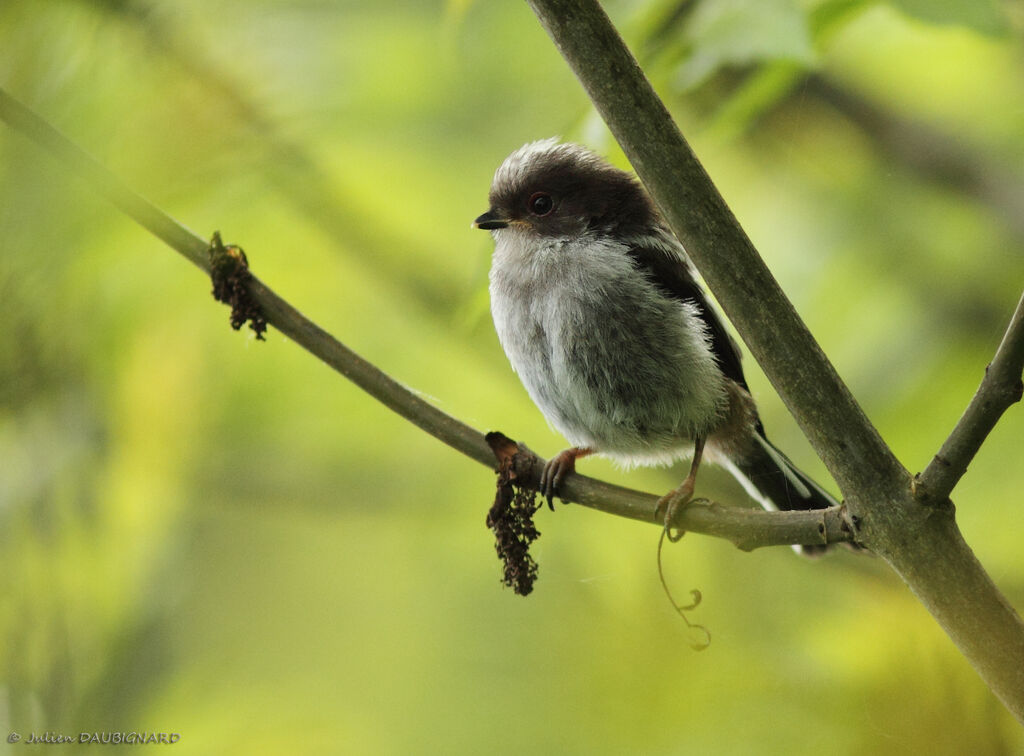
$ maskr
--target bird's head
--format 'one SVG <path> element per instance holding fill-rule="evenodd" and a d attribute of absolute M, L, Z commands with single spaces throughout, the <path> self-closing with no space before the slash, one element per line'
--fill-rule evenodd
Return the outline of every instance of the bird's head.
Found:
<path fill-rule="evenodd" d="M 473 222 L 474 227 L 498 233 L 507 228 L 546 238 L 570 238 L 592 233 L 632 236 L 656 223 L 657 214 L 644 189 L 632 175 L 611 165 L 590 150 L 575 144 L 561 143 L 553 138 L 527 144 L 513 152 L 496 171 L 489 194 L 490 208 Z"/>

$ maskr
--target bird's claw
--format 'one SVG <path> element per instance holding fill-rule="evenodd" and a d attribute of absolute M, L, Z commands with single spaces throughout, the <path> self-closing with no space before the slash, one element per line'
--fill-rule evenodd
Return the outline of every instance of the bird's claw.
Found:
<path fill-rule="evenodd" d="M 547 461 L 541 474 L 539 487 L 541 493 L 546 499 L 550 509 L 554 511 L 553 499 L 566 475 L 573 472 L 575 468 L 575 456 L 566 450 Z"/>
<path fill-rule="evenodd" d="M 546 499 L 550 509 L 554 511 L 553 499 L 558 493 L 561 485 L 566 476 L 575 472 L 575 464 L 577 458 L 591 453 L 590 449 L 572 448 L 563 451 L 551 458 L 545 465 L 540 477 L 539 486 L 539 491 Z"/>
<path fill-rule="evenodd" d="M 667 538 L 672 542 L 678 542 L 686 532 L 682 530 L 673 531 L 672 524 L 681 510 L 692 500 L 694 487 L 691 480 L 687 479 L 680 487 L 661 497 L 658 502 L 655 515 L 658 520 L 663 522 Z"/>

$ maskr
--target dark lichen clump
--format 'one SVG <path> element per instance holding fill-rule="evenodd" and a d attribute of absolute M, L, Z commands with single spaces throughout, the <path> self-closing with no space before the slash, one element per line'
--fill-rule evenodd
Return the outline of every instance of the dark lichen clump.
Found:
<path fill-rule="evenodd" d="M 540 535 L 533 522 L 533 516 L 540 504 L 536 503 L 536 490 L 516 483 L 515 459 L 520 450 L 515 443 L 501 434 L 489 434 L 487 439 L 499 460 L 497 487 L 495 500 L 487 516 L 487 526 L 495 533 L 495 547 L 498 555 L 504 564 L 503 582 L 514 590 L 516 594 L 524 596 L 531 592 L 538 573 L 538 565 L 529 552 L 529 547 Z"/>
<path fill-rule="evenodd" d="M 233 330 L 238 330 L 248 321 L 258 340 L 263 340 L 267 325 L 266 317 L 250 293 L 250 283 L 253 279 L 245 254 L 241 247 L 223 244 L 219 232 L 214 232 L 209 248 L 210 272 L 215 299 L 231 307 L 230 323 Z"/>

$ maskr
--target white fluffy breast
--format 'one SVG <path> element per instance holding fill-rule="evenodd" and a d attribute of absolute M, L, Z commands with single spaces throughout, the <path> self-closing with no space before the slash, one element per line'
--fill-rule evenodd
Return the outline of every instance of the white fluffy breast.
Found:
<path fill-rule="evenodd" d="M 691 451 L 694 436 L 706 435 L 722 421 L 728 403 L 723 376 L 710 349 L 707 332 L 693 305 L 663 295 L 634 265 L 625 245 L 606 238 L 546 239 L 513 226 L 493 232 L 496 245 L 490 277 L 491 308 L 498 337 L 512 365 L 530 395 L 553 427 L 575 446 L 588 447 L 627 465 L 668 463 Z"/>

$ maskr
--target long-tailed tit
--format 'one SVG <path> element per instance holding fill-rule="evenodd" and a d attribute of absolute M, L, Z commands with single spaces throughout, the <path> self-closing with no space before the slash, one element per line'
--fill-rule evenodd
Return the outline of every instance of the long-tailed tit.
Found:
<path fill-rule="evenodd" d="M 579 457 L 595 453 L 628 465 L 666 464 L 692 455 L 691 470 L 682 484 L 660 500 L 667 518 L 691 497 L 701 457 L 725 466 L 763 507 L 774 510 L 827 508 L 837 502 L 768 441 L 743 375 L 739 350 L 709 302 L 684 251 L 637 179 L 580 146 L 551 139 L 530 143 L 513 152 L 496 171 L 489 195 L 490 208 L 473 224 L 492 233 L 495 243 L 490 279 L 491 310 L 497 334 L 514 370 L 545 417 L 573 446 L 550 459 L 541 478 L 541 490 L 550 500 Z"/>

